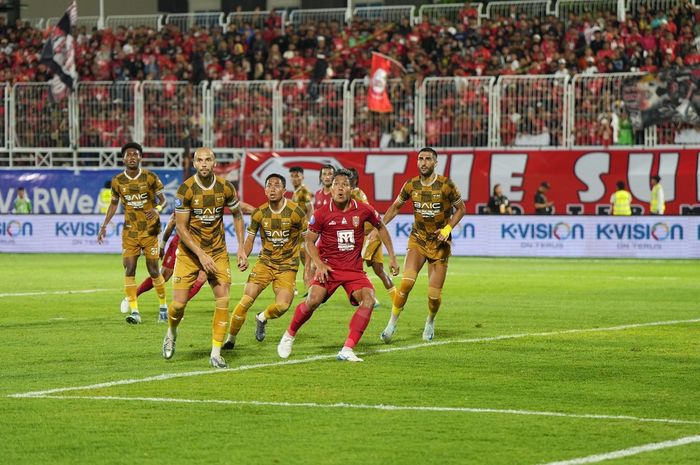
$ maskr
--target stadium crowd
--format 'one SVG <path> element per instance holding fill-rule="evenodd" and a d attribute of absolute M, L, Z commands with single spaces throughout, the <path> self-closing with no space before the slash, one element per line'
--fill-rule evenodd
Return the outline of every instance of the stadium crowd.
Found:
<path fill-rule="evenodd" d="M 194 25 L 184 32 L 176 25 L 165 25 L 160 31 L 146 27 L 103 29 L 75 28 L 77 70 L 81 82 L 102 81 L 159 81 L 165 84 L 186 80 L 195 85 L 203 81 L 306 80 L 317 83 L 329 77 L 348 80 L 365 78 L 371 66 L 371 52 L 378 51 L 401 61 L 407 73 L 389 90 L 406 105 L 390 117 L 370 116 L 364 107 L 356 111 L 352 136 L 355 147 L 380 146 L 382 134 L 390 134 L 390 143 L 396 146 L 410 145 L 413 122 L 413 84 L 431 76 L 571 75 L 637 71 L 650 72 L 700 63 L 700 11 L 688 2 L 662 12 L 640 6 L 621 23 L 612 11 L 599 11 L 559 18 L 552 16 L 540 18 L 519 14 L 477 20 L 477 10 L 466 4 L 457 21 L 439 20 L 412 25 L 407 17 L 397 23 L 356 19 L 347 24 L 321 21 L 282 25 L 282 18 L 274 12 L 257 22 L 233 22 L 224 28 Z M 448 96 L 426 116 L 426 144 L 440 146 L 484 146 L 487 142 L 487 127 L 484 108 L 488 109 L 488 95 L 480 88 L 463 89 L 458 98 Z M 342 106 L 342 97 L 323 87 L 310 99 L 303 98 L 309 90 L 301 87 L 287 95 L 283 139 L 285 147 L 340 147 L 342 143 L 342 111 L 337 112 L 338 118 L 320 118 L 312 107 L 322 100 L 325 107 Z M 215 146 L 272 147 L 270 92 L 263 87 L 255 93 L 258 103 L 250 106 L 249 96 L 216 107 Z M 44 82 L 51 74 L 39 58 L 46 32 L 21 21 L 7 26 L 0 16 L 0 82 Z M 179 104 L 177 110 L 170 110 L 170 100 L 195 99 L 196 90 L 177 90 L 165 99 L 145 103 L 150 114 L 145 127 L 146 146 L 180 146 L 183 138 L 197 139 L 197 130 Z M 582 103 L 585 112 L 596 117 L 573 128 L 576 144 L 601 145 L 636 141 L 634 136 L 613 127 L 613 119 L 625 121 L 626 115 L 618 103 L 594 94 Z M 500 128 L 503 145 L 515 143 L 516 133 L 535 134 L 550 131 L 552 146 L 560 143 L 555 127 L 561 124 L 563 109 L 555 102 L 560 95 L 542 92 L 542 105 L 547 111 L 532 107 L 513 118 L 506 110 Z M 103 141 L 118 145 L 124 136 L 115 136 L 121 127 L 118 117 L 113 127 L 105 128 L 89 123 L 83 138 L 111 134 L 115 140 Z M 233 131 L 231 126 L 244 122 L 246 129 Z M 506 98 L 501 104 L 505 110 L 514 103 Z M 295 117 L 300 113 L 311 115 L 304 118 Z"/>

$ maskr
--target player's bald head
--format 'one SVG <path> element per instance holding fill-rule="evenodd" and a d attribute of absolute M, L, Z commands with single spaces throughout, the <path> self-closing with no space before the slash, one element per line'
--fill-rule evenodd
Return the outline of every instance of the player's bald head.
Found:
<path fill-rule="evenodd" d="M 194 155 L 195 158 L 200 157 L 210 157 L 214 159 L 215 159 L 215 155 L 212 149 L 208 147 L 202 147 L 197 149 L 196 148 Z"/>

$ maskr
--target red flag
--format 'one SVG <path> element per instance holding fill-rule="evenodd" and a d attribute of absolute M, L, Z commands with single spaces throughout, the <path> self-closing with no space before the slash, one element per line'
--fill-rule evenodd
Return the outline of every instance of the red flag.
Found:
<path fill-rule="evenodd" d="M 389 98 L 387 90 L 387 81 L 390 73 L 393 60 L 386 56 L 378 53 L 372 53 L 372 62 L 368 92 L 368 107 L 370 111 L 380 112 L 384 113 L 393 112 L 393 107 Z"/>
<path fill-rule="evenodd" d="M 42 51 L 41 60 L 55 73 L 50 82 L 53 97 L 57 100 L 60 100 L 68 95 L 73 89 L 77 78 L 77 74 L 75 64 L 75 46 L 73 38 L 71 34 L 71 28 L 76 24 L 77 18 L 77 9 L 75 1 L 73 1 L 57 24 L 52 28 Z"/>

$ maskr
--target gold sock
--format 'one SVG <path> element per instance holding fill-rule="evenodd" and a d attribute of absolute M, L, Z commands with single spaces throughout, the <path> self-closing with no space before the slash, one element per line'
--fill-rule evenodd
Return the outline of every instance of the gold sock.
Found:
<path fill-rule="evenodd" d="M 266 319 L 275 319 L 280 317 L 288 310 L 289 306 L 284 304 L 278 303 L 272 303 L 264 310 L 264 315 Z"/>
<path fill-rule="evenodd" d="M 391 288 L 387 290 L 388 293 L 390 297 L 391 302 L 393 303 L 396 293 L 396 288 L 397 287 L 393 286 Z"/>
<path fill-rule="evenodd" d="M 124 286 L 125 294 L 128 300 L 131 312 L 138 311 L 137 292 L 137 287 L 134 276 L 125 276 L 124 282 Z"/>
<path fill-rule="evenodd" d="M 212 322 L 212 345 L 215 347 L 221 347 L 223 343 L 226 332 L 226 328 L 228 320 L 228 306 L 229 298 L 216 298 L 216 306 Z"/>
<path fill-rule="evenodd" d="M 156 291 L 159 300 L 159 304 L 161 307 L 166 305 L 165 284 L 164 278 L 160 273 L 156 278 L 152 278 L 152 282 Z"/>
<path fill-rule="evenodd" d="M 168 322 L 171 329 L 175 330 L 180 323 L 184 315 L 186 303 L 180 303 L 182 302 L 172 301 L 168 309 Z"/>
<path fill-rule="evenodd" d="M 440 308 L 441 302 L 441 295 L 442 289 L 432 287 L 428 287 L 428 305 L 429 315 L 432 320 L 435 316 Z"/>
<path fill-rule="evenodd" d="M 244 294 L 235 308 L 230 320 L 229 333 L 232 336 L 236 336 L 240 330 L 246 319 L 247 313 L 249 309 L 252 305 L 254 301 L 252 298 Z"/>

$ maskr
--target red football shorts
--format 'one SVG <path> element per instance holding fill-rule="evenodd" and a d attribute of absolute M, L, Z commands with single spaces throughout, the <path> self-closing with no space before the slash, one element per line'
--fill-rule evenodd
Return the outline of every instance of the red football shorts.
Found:
<path fill-rule="evenodd" d="M 339 287 L 343 286 L 352 306 L 358 306 L 359 302 L 355 300 L 352 293 L 363 288 L 367 288 L 374 289 L 372 284 L 364 271 L 350 271 L 344 270 L 340 271 L 337 270 L 329 272 L 329 277 L 325 283 L 320 283 L 315 277 L 311 284 L 325 288 L 327 292 L 324 302 L 328 300 Z"/>
<path fill-rule="evenodd" d="M 164 254 L 162 266 L 163 268 L 174 269 L 175 265 L 176 255 L 176 251 L 178 247 L 179 241 L 179 236 L 175 235 L 169 244 L 167 249 Z"/>

